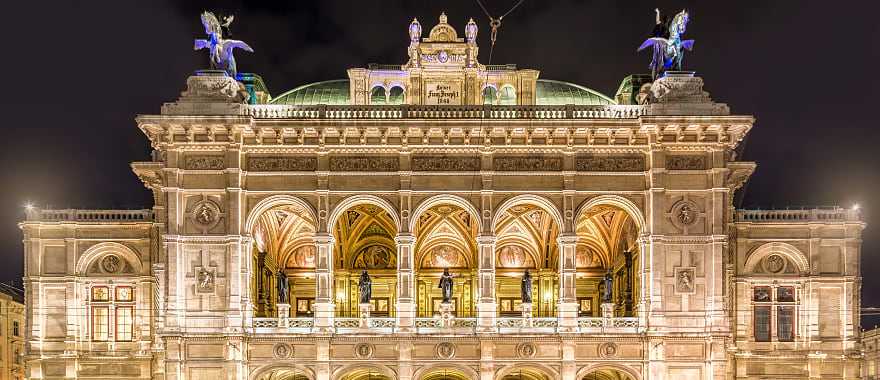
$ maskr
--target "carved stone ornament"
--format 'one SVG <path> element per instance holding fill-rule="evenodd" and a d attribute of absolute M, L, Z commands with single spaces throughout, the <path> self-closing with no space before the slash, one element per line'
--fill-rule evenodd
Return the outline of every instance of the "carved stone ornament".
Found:
<path fill-rule="evenodd" d="M 670 170 L 705 170 L 707 166 L 706 156 L 702 155 L 669 155 L 666 159 L 666 168 Z"/>
<path fill-rule="evenodd" d="M 294 348 L 288 344 L 284 343 L 276 343 L 273 349 L 273 353 L 276 359 L 287 359 L 293 356 Z"/>
<path fill-rule="evenodd" d="M 199 268 L 198 271 L 196 281 L 196 288 L 198 293 L 214 293 L 215 284 L 215 276 L 216 278 L 215 270 L 209 270 L 206 268 Z"/>
<path fill-rule="evenodd" d="M 246 103 L 249 97 L 248 93 L 244 85 L 229 76 L 219 73 L 215 73 L 208 70 L 189 77 L 187 80 L 187 90 L 181 93 L 181 101 L 192 101 L 211 102 L 209 101 L 236 103 Z"/>
<path fill-rule="evenodd" d="M 616 344 L 612 342 L 607 342 L 602 344 L 598 348 L 598 353 L 600 357 L 607 358 L 612 358 L 617 356 L 618 352 L 618 348 Z"/>
<path fill-rule="evenodd" d="M 224 156 L 214 155 L 198 155 L 196 156 L 186 156 L 184 160 L 184 168 L 190 170 L 223 170 L 226 166 Z"/>
<path fill-rule="evenodd" d="M 354 349 L 355 356 L 360 359 L 368 359 L 372 358 L 374 351 L 374 345 L 367 343 L 358 343 Z"/>
<path fill-rule="evenodd" d="M 703 91 L 703 87 L 704 83 L 702 78 L 694 76 L 693 73 L 671 73 L 654 81 L 650 88 L 649 103 L 711 103 L 712 101 L 708 92 Z"/>
<path fill-rule="evenodd" d="M 679 226 L 690 226 L 696 223 L 700 215 L 700 210 L 694 202 L 687 200 L 681 200 L 674 205 L 672 209 L 672 217 L 675 224 Z"/>
<path fill-rule="evenodd" d="M 435 354 L 437 358 L 442 359 L 452 359 L 455 355 L 456 347 L 454 343 L 448 342 L 443 342 L 436 345 L 435 350 Z"/>
<path fill-rule="evenodd" d="M 194 204 L 191 211 L 191 217 L 195 224 L 201 228 L 203 233 L 205 233 L 217 225 L 221 218 L 221 212 L 219 206 L 214 202 L 207 199 L 203 199 Z"/>
<path fill-rule="evenodd" d="M 496 171 L 562 171 L 562 157 L 520 156 L 498 156 L 493 159 L 493 169 Z"/>
<path fill-rule="evenodd" d="M 787 262 L 785 258 L 780 255 L 776 254 L 772 254 L 765 257 L 762 261 L 762 265 L 764 270 L 768 273 L 781 273 L 785 271 Z"/>
<path fill-rule="evenodd" d="M 480 171 L 480 157 L 458 157 L 436 156 L 416 156 L 412 158 L 411 165 L 413 171 Z"/>
<path fill-rule="evenodd" d="M 269 172 L 282 171 L 314 171 L 317 167 L 317 158 L 313 157 L 248 157 L 247 168 L 250 171 L 265 171 Z"/>
<path fill-rule="evenodd" d="M 399 170 L 399 161 L 397 157 L 331 157 L 329 161 L 330 170 L 334 171 L 377 172 L 382 172 L 395 171 Z"/>
<path fill-rule="evenodd" d="M 695 293 L 695 273 L 696 271 L 694 267 L 682 267 L 674 269 L 674 275 L 675 279 L 674 292 L 677 294 L 690 294 Z"/>
<path fill-rule="evenodd" d="M 534 343 L 530 342 L 525 342 L 518 345 L 517 349 L 517 353 L 519 357 L 525 359 L 532 358 L 537 354 L 537 349 Z"/>
<path fill-rule="evenodd" d="M 117 273 L 123 269 L 123 260 L 115 255 L 111 254 L 104 257 L 100 262 L 100 266 L 103 271 L 107 273 Z"/>
<path fill-rule="evenodd" d="M 614 155 L 610 156 L 600 155 L 584 155 L 576 158 L 576 171 L 583 171 L 608 172 L 632 172 L 645 171 L 645 158 L 641 155 Z"/>

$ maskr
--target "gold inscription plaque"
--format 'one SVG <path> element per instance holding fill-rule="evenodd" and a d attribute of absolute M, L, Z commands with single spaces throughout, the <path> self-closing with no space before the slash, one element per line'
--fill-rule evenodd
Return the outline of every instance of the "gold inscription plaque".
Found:
<path fill-rule="evenodd" d="M 462 86 L 461 82 L 453 81 L 444 81 L 442 82 L 426 82 L 425 95 L 425 105 L 462 105 Z"/>

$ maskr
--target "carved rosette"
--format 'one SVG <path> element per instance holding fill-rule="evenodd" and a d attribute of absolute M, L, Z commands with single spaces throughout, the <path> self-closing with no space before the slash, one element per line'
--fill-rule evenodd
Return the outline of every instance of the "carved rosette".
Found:
<path fill-rule="evenodd" d="M 451 359 L 455 356 L 456 348 L 455 344 L 450 342 L 443 342 L 436 345 L 435 350 L 435 356 L 440 359 Z"/>
<path fill-rule="evenodd" d="M 607 342 L 602 344 L 598 348 L 598 355 L 603 358 L 613 358 L 617 356 L 618 352 L 618 346 L 613 342 Z"/>
<path fill-rule="evenodd" d="M 528 359 L 533 358 L 537 352 L 537 348 L 534 343 L 530 342 L 526 342 L 518 345 L 516 351 L 519 358 Z"/>
<path fill-rule="evenodd" d="M 375 349 L 373 345 L 368 343 L 358 343 L 354 349 L 354 353 L 357 358 L 362 359 L 368 359 L 372 358 Z"/>
<path fill-rule="evenodd" d="M 288 344 L 284 343 L 277 343 L 273 348 L 273 353 L 276 359 L 287 359 L 293 356 L 294 351 L 294 347 Z"/>

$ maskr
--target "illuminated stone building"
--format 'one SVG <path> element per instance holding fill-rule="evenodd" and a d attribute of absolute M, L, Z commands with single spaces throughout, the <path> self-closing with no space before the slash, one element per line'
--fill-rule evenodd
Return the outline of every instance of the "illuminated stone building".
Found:
<path fill-rule="evenodd" d="M 349 69 L 347 79 L 308 84 L 272 98 L 257 75 L 241 74 L 240 83 L 222 73 L 203 71 L 189 78 L 179 100 L 164 105 L 160 114 L 137 116 L 137 123 L 154 148 L 153 161 L 132 163 L 133 171 L 155 195 L 150 210 L 31 210 L 22 224 L 26 259 L 28 377 L 35 379 L 231 379 L 246 380 L 475 379 L 490 380 L 545 379 L 576 380 L 859 378 L 860 233 L 864 226 L 858 211 L 841 208 L 775 211 L 734 209 L 734 195 L 756 169 L 756 163 L 739 160 L 740 145 L 755 121 L 713 101 L 693 72 L 670 73 L 654 82 L 640 74 L 626 78 L 613 98 L 575 84 L 542 79 L 538 70 L 478 63 L 475 23 L 468 23 L 462 38 L 444 17 L 424 36 L 416 20 L 409 27 L 408 63 Z M 437 280 L 447 267 L 454 276 L 451 303 L 444 304 Z M 359 305 L 359 277 L 365 269 L 373 279 L 370 304 Z M 520 285 L 526 268 L 532 275 L 532 304 L 523 308 Z"/>

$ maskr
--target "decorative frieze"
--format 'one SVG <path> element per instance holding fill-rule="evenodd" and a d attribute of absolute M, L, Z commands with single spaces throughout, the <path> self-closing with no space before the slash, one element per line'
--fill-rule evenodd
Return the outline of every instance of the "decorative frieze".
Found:
<path fill-rule="evenodd" d="M 481 166 L 479 157 L 443 156 L 413 156 L 411 163 L 412 171 L 479 171 Z"/>
<path fill-rule="evenodd" d="M 493 160 L 493 169 L 496 171 L 562 171 L 562 157 L 554 156 L 496 156 Z"/>
<path fill-rule="evenodd" d="M 376 172 L 399 171 L 399 161 L 397 157 L 331 157 L 329 162 L 330 170 L 333 171 Z"/>
<path fill-rule="evenodd" d="M 313 171 L 317 169 L 317 157 L 280 157 L 274 156 L 272 157 L 249 157 L 247 163 L 247 170 L 252 171 L 264 171 L 268 172 L 287 171 Z"/>
<path fill-rule="evenodd" d="M 669 155 L 666 159 L 666 168 L 670 170 L 705 170 L 707 167 L 707 161 L 705 156 L 701 155 Z"/>
<path fill-rule="evenodd" d="M 186 156 L 184 160 L 184 168 L 190 170 L 223 170 L 226 166 L 224 156 L 214 155 L 197 155 L 195 156 Z"/>
<path fill-rule="evenodd" d="M 611 172 L 637 172 L 646 170 L 645 159 L 644 155 L 583 155 L 576 158 L 576 171 Z"/>

